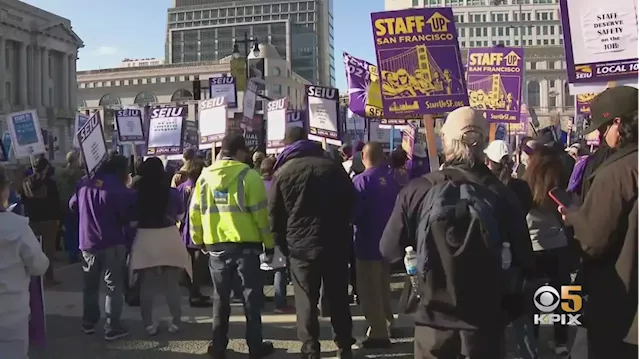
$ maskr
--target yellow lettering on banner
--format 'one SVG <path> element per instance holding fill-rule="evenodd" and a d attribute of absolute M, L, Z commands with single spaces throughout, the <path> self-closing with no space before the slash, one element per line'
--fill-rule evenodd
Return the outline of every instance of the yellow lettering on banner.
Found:
<path fill-rule="evenodd" d="M 513 51 L 505 56 L 501 53 L 474 53 L 469 56 L 469 66 L 498 66 L 502 65 L 509 67 L 513 67 L 517 66 L 521 58 Z M 505 63 L 503 64 L 503 60 Z"/>
<path fill-rule="evenodd" d="M 425 24 L 424 16 L 406 16 L 408 17 L 385 18 L 376 20 L 373 25 L 376 29 L 376 36 L 388 36 L 409 34 L 416 33 L 420 33 L 423 31 Z"/>

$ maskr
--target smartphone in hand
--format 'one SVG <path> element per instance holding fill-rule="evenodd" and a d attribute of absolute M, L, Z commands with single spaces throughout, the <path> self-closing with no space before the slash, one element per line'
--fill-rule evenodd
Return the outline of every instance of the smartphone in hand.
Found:
<path fill-rule="evenodd" d="M 561 188 L 557 187 L 555 188 L 554 188 L 548 192 L 549 197 L 557 204 L 560 206 L 567 208 L 572 204 L 572 199 L 570 194 L 565 190 Z"/>

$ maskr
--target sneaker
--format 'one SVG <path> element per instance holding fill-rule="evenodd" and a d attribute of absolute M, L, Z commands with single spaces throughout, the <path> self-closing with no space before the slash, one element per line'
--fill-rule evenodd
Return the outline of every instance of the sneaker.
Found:
<path fill-rule="evenodd" d="M 350 347 L 347 349 L 339 349 L 338 352 L 338 358 L 341 359 L 353 359 L 353 353 Z"/>
<path fill-rule="evenodd" d="M 91 324 L 83 324 L 82 327 L 84 334 L 89 335 L 91 335 L 95 333 L 95 326 Z"/>
<path fill-rule="evenodd" d="M 281 308 L 276 308 L 272 311 L 276 314 L 295 314 L 296 312 L 295 307 L 290 306 L 286 306 Z"/>
<path fill-rule="evenodd" d="M 107 341 L 114 341 L 129 335 L 130 333 L 128 330 L 124 329 L 111 329 L 113 330 L 108 330 L 105 334 L 104 339 Z"/>
<path fill-rule="evenodd" d="M 207 349 L 207 353 L 211 359 L 226 359 L 226 351 L 221 351 L 223 352 L 216 351 L 212 345 L 209 345 Z"/>
<path fill-rule="evenodd" d="M 256 350 L 250 351 L 249 354 L 249 358 L 252 359 L 260 359 L 268 356 L 274 353 L 275 350 L 273 344 L 270 342 L 266 341 L 262 343 L 262 345 Z"/>
<path fill-rule="evenodd" d="M 167 329 L 169 333 L 176 333 L 180 331 L 180 330 L 179 326 L 173 323 L 169 323 Z"/>
<path fill-rule="evenodd" d="M 359 348 L 362 349 L 386 349 L 390 347 L 392 342 L 388 339 L 379 339 L 367 338 L 360 343 Z"/>
<path fill-rule="evenodd" d="M 556 355 L 561 356 L 565 356 L 569 355 L 569 351 L 566 345 L 557 345 L 559 346 L 555 346 L 554 351 Z"/>
<path fill-rule="evenodd" d="M 146 327 L 145 328 L 146 331 L 149 336 L 154 336 L 157 334 L 158 330 L 158 326 L 155 324 L 154 324 Z"/>

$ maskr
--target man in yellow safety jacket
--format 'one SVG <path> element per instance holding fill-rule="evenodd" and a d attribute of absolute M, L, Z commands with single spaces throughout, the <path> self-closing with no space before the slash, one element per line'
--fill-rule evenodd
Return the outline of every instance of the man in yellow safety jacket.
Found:
<path fill-rule="evenodd" d="M 274 242 L 269 226 L 266 191 L 260 175 L 246 164 L 250 154 L 241 135 L 229 134 L 222 139 L 221 158 L 203 170 L 193 190 L 189 211 L 189 225 L 192 241 L 209 254 L 209 266 L 214 288 L 213 301 L 213 338 L 208 350 L 209 354 L 212 358 L 225 358 L 225 351 L 228 344 L 228 335 L 231 291 L 239 284 L 242 290 L 246 321 L 246 339 L 251 358 L 263 358 L 274 352 L 272 343 L 263 341 L 261 317 L 261 311 L 263 303 L 263 286 L 260 268 L 260 255 L 264 252 L 268 258 L 273 258 Z"/>

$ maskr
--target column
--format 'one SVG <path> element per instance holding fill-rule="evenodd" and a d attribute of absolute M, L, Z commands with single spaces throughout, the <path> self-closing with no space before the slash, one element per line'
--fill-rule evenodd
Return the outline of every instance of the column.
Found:
<path fill-rule="evenodd" d="M 18 58 L 19 74 L 18 79 L 19 99 L 18 103 L 26 108 L 28 104 L 28 94 L 27 71 L 27 48 L 25 43 L 18 43 Z"/>
<path fill-rule="evenodd" d="M 6 56 L 5 50 L 6 52 L 5 44 L 6 46 L 6 40 L 4 37 L 0 37 L 0 111 L 5 103 L 10 103 L 11 99 L 7 98 L 8 95 L 5 90 L 6 88 L 6 66 L 5 62 Z"/>
<path fill-rule="evenodd" d="M 69 74 L 70 102 L 68 108 L 72 110 L 76 110 L 78 105 L 77 94 L 77 75 L 76 71 L 77 53 L 75 52 L 69 55 L 68 54 L 69 60 Z"/>
<path fill-rule="evenodd" d="M 62 98 L 61 104 L 61 108 L 67 109 L 69 105 L 69 59 L 67 54 L 62 53 L 61 56 L 62 60 L 61 64 L 62 70 L 61 85 L 60 89 L 62 93 L 61 100 Z M 57 85 L 56 88 L 57 90 Z"/>
<path fill-rule="evenodd" d="M 43 95 L 42 88 L 42 72 L 40 56 L 42 55 L 39 46 L 34 46 L 32 53 L 33 55 L 34 85 L 33 89 L 34 93 L 34 103 L 33 103 L 36 108 L 43 106 L 42 95 Z"/>
<path fill-rule="evenodd" d="M 40 58 L 41 80 L 41 90 L 43 102 L 43 106 L 53 106 L 50 102 L 49 93 L 48 89 L 49 89 L 50 78 L 49 69 L 49 52 L 47 48 L 43 47 L 40 51 Z"/>

